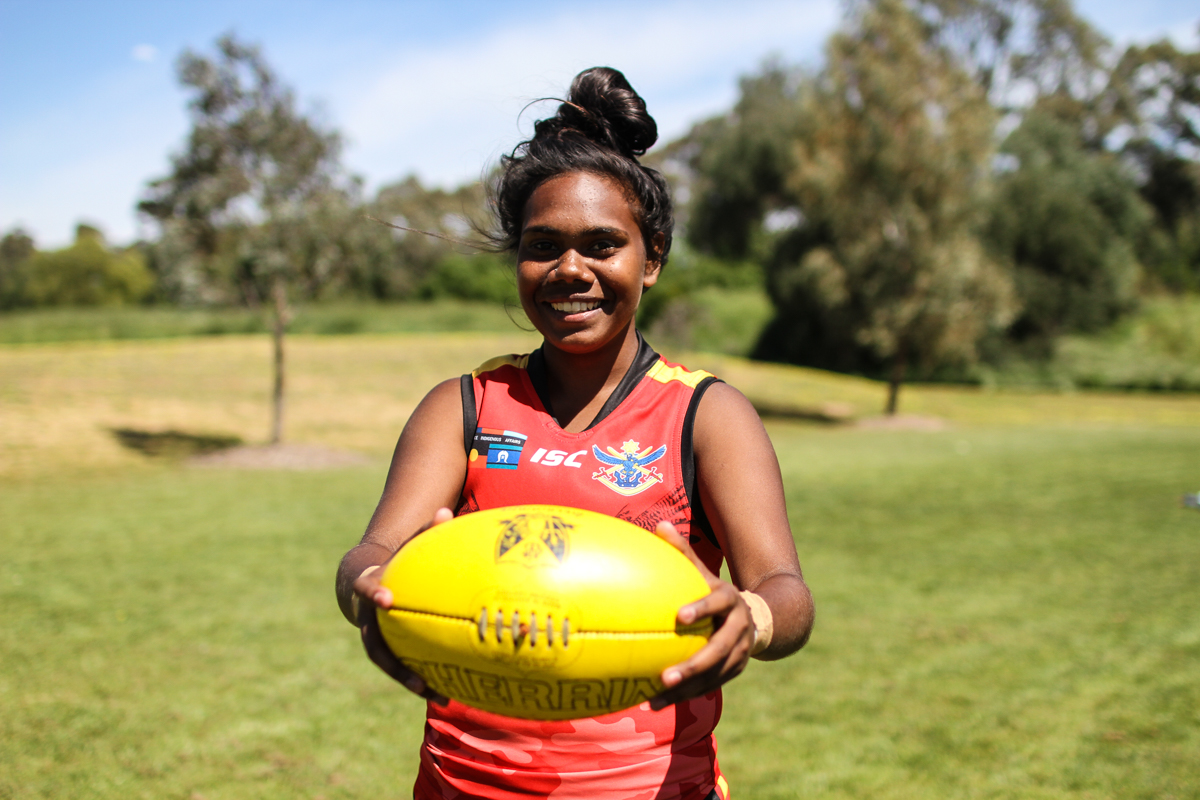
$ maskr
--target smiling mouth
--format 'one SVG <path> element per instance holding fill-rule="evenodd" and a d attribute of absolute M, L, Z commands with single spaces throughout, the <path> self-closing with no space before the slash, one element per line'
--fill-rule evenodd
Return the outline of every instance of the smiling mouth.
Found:
<path fill-rule="evenodd" d="M 598 299 L 591 301 L 573 301 L 551 302 L 550 304 L 553 309 L 561 313 L 580 313 L 592 310 L 597 308 L 602 304 Z"/>

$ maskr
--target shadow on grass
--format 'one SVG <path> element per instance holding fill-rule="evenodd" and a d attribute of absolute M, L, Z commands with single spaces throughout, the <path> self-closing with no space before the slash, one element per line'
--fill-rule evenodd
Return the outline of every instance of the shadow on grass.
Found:
<path fill-rule="evenodd" d="M 208 434 L 197 434 L 173 430 L 163 431 L 150 431 L 127 428 L 115 428 L 109 430 L 122 446 L 151 457 L 179 459 L 216 452 L 239 445 L 243 442 L 240 437 Z"/>
<path fill-rule="evenodd" d="M 826 424 L 843 424 L 855 422 L 855 409 L 846 403 L 829 402 L 813 406 L 787 404 L 751 398 L 751 403 L 761 418 L 769 418 L 797 420 Z"/>

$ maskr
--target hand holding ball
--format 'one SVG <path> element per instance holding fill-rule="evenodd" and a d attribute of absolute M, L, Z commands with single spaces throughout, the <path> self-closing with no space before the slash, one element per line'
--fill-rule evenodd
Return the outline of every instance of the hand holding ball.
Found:
<path fill-rule="evenodd" d="M 427 530 L 406 543 L 387 565 L 380 582 L 394 594 L 392 608 L 377 611 L 381 634 L 391 650 L 434 691 L 473 707 L 507 716 L 552 720 L 600 715 L 636 705 L 662 692 L 661 670 L 690 657 L 706 643 L 713 624 L 707 617 L 685 627 L 675 620 L 680 607 L 709 595 L 708 583 L 686 556 L 657 536 L 622 520 L 593 512 L 556 506 L 529 505 L 488 510 L 465 515 Z"/>

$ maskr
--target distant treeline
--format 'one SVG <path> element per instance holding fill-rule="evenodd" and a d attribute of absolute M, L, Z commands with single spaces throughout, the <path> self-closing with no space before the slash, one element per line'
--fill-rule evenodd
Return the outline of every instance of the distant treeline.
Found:
<path fill-rule="evenodd" d="M 501 255 L 389 227 L 378 220 L 457 238 L 472 238 L 471 223 L 485 218 L 482 187 L 475 183 L 450 192 L 422 187 L 414 177 L 380 189 L 371 201 L 362 201 L 355 186 L 331 189 L 297 220 L 288 241 L 297 267 L 289 276 L 289 291 L 296 300 L 371 299 L 386 301 L 452 298 L 499 302 L 516 300 L 512 272 Z M 17 228 L 0 239 L 0 308 L 112 305 L 147 303 L 192 306 L 259 306 L 269 297 L 271 272 L 262 269 L 258 225 L 233 220 L 211 231 L 211 252 L 198 250 L 181 225 L 166 223 L 159 238 L 124 247 L 111 247 L 96 227 L 79 224 L 74 245 L 60 250 L 38 250 L 31 236 Z"/>

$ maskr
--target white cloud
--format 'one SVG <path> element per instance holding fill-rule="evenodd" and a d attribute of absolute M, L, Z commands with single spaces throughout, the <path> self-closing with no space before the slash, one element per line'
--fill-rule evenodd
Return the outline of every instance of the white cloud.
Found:
<path fill-rule="evenodd" d="M 158 51 L 154 45 L 148 44 L 139 44 L 134 46 L 131 52 L 132 58 L 137 61 L 150 63 L 156 59 Z"/>
<path fill-rule="evenodd" d="M 680 135 L 696 120 L 726 108 L 736 97 L 736 76 L 755 67 L 770 52 L 781 52 L 791 59 L 814 56 L 839 17 L 834 0 L 808 0 L 800 2 L 671 5 L 625 14 L 609 6 L 495 30 L 483 36 L 437 48 L 410 51 L 378 66 L 366 80 L 360 71 L 345 85 L 333 89 L 335 115 L 349 139 L 348 160 L 375 180 L 392 180 L 411 170 L 436 183 L 452 183 L 477 176 L 487 163 L 531 132 L 532 121 L 547 112 L 546 107 L 519 114 L 526 103 L 541 97 L 562 96 L 575 72 L 603 63 L 621 69 L 644 97 L 660 125 L 660 141 Z"/>

